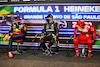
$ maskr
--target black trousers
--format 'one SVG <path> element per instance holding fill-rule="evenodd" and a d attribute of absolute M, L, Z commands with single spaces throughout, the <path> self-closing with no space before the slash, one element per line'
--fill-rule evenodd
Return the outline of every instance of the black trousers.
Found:
<path fill-rule="evenodd" d="M 54 42 L 54 38 L 51 36 L 47 36 L 49 37 L 45 37 L 41 39 L 40 44 L 43 48 L 45 51 L 47 48 L 45 44 L 46 41 L 50 41 L 49 46 L 48 44 L 49 49 L 53 44 Z"/>
<path fill-rule="evenodd" d="M 13 34 L 9 40 L 8 52 L 12 50 L 12 42 L 15 40 L 19 40 L 24 38 L 25 34 L 21 33 L 19 34 Z"/>

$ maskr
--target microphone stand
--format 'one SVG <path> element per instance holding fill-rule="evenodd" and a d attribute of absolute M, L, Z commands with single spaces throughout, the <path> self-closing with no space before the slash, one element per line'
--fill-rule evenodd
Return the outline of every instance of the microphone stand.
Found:
<path fill-rule="evenodd" d="M 68 43 L 68 49 L 66 53 L 68 53 L 64 56 L 67 57 L 72 57 L 69 52 L 69 43 L 73 36 L 72 34 L 67 42 L 66 40 L 66 43 Z"/>
<path fill-rule="evenodd" d="M 33 40 L 32 41 L 34 45 L 35 45 L 34 40 L 35 42 L 36 37 L 40 34 L 36 34 Z M 32 55 L 34 54 L 34 56 L 39 54 L 35 52 L 35 46 L 34 47 Z"/>

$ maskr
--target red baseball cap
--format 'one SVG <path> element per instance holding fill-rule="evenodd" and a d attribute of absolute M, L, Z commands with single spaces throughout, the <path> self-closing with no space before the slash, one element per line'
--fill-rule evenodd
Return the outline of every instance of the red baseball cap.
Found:
<path fill-rule="evenodd" d="M 84 23 L 84 21 L 82 20 L 80 20 L 78 21 L 77 22 L 78 25 L 83 25 Z"/>

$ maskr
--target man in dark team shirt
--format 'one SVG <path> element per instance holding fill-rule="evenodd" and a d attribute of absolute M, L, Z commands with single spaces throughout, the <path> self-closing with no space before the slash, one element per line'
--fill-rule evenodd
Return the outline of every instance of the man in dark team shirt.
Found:
<path fill-rule="evenodd" d="M 41 41 L 40 42 L 41 44 L 39 45 L 43 45 L 42 46 L 45 51 L 46 55 L 48 55 L 49 49 L 53 44 L 55 40 L 56 41 L 58 34 L 58 24 L 53 21 L 53 17 L 50 13 L 46 18 L 47 23 L 45 23 L 43 28 L 41 37 L 40 38 Z M 50 44 L 49 42 L 48 49 L 45 44 L 45 43 L 46 41 L 50 41 Z M 45 34 L 44 35 L 44 33 L 45 33 Z"/>
<path fill-rule="evenodd" d="M 24 38 L 26 32 L 26 28 L 24 24 L 20 24 L 20 20 L 17 19 L 13 21 L 15 22 L 15 23 L 11 25 L 9 32 L 9 42 L 8 51 L 8 55 L 9 57 L 13 57 L 13 54 L 11 53 L 12 47 L 12 42 L 15 40 L 20 40 Z"/>

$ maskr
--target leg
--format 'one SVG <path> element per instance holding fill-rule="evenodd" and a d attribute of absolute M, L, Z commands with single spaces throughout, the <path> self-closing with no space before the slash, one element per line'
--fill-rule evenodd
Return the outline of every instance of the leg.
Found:
<path fill-rule="evenodd" d="M 49 51 L 51 49 L 49 48 L 53 45 L 54 41 L 54 38 L 51 36 L 49 36 L 48 39 L 50 42 L 48 46 Z"/>
<path fill-rule="evenodd" d="M 92 40 L 90 39 L 87 41 L 88 45 L 88 57 L 91 58 L 92 57 L 91 53 L 92 45 Z"/>
<path fill-rule="evenodd" d="M 12 48 L 12 44 L 13 40 L 11 37 L 9 41 L 8 51 L 8 55 L 11 59 L 13 56 L 13 54 L 11 52 Z"/>
<path fill-rule="evenodd" d="M 79 38 L 78 36 L 72 41 L 74 42 L 75 50 L 78 50 L 78 46 Z"/>
<path fill-rule="evenodd" d="M 53 37 L 50 37 L 49 40 L 50 42 L 48 46 L 49 48 L 53 45 L 54 41 Z"/>
<path fill-rule="evenodd" d="M 76 57 L 80 56 L 79 55 L 78 44 L 79 40 L 79 36 L 78 36 L 73 40 L 76 52 L 75 58 Z"/>
<path fill-rule="evenodd" d="M 46 38 L 42 38 L 44 39 L 41 39 L 40 44 L 43 48 L 45 51 L 47 49 L 46 44 L 45 46 Z"/>
<path fill-rule="evenodd" d="M 23 34 L 20 34 L 16 35 L 12 35 L 9 41 L 8 52 L 12 50 L 12 44 L 13 40 L 20 39 L 24 36 Z"/>
<path fill-rule="evenodd" d="M 22 39 L 24 36 L 24 34 L 19 34 L 17 35 L 12 35 L 9 41 L 8 51 L 8 55 L 11 59 L 13 56 L 13 54 L 11 52 L 12 48 L 12 44 L 13 40 Z"/>
<path fill-rule="evenodd" d="M 20 39 L 24 39 L 22 38 L 26 35 L 22 33 L 14 35 L 11 36 L 12 39 L 17 39 L 15 40 Z"/>
<path fill-rule="evenodd" d="M 88 45 L 88 50 L 91 51 L 92 47 L 92 40 L 90 39 L 87 41 Z"/>
<path fill-rule="evenodd" d="M 9 40 L 8 52 L 12 50 L 12 45 L 13 39 L 11 37 Z"/>
<path fill-rule="evenodd" d="M 46 56 L 50 55 L 51 57 L 53 53 L 51 50 L 51 46 L 52 46 L 54 42 L 54 38 L 52 36 L 48 36 L 50 37 L 47 37 L 48 41 L 50 41 L 49 45 L 47 47 L 47 51 L 48 49 Z"/>
<path fill-rule="evenodd" d="M 49 38 L 45 37 L 39 42 L 41 43 L 40 46 L 41 44 L 45 52 L 42 54 L 45 54 L 47 57 L 50 53 L 45 44 L 45 43 L 48 39 Z"/>

